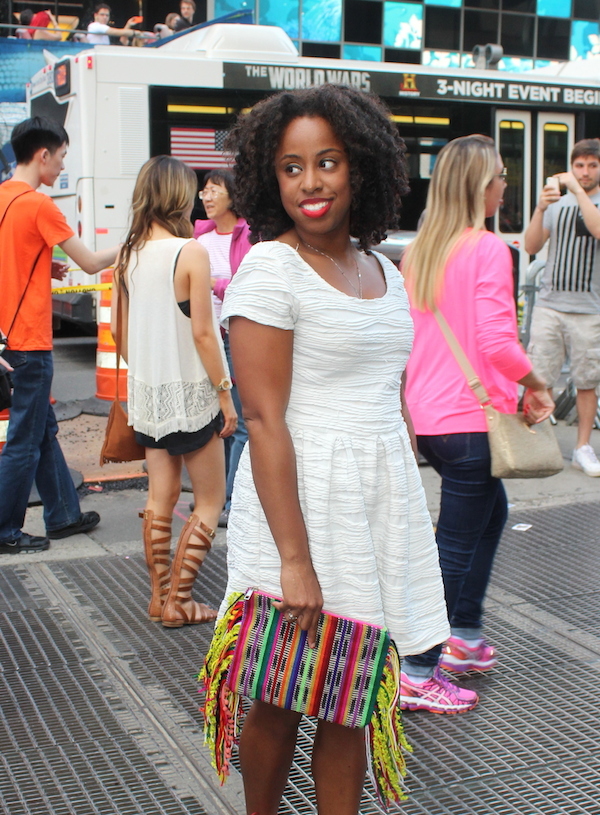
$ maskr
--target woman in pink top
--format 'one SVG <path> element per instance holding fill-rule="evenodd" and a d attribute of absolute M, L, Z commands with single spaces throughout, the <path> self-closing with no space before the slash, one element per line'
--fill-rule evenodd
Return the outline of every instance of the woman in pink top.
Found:
<path fill-rule="evenodd" d="M 225 293 L 242 260 L 250 249 L 250 230 L 246 221 L 236 213 L 233 203 L 235 188 L 233 172 L 216 168 L 206 174 L 203 188 L 199 194 L 209 220 L 196 220 L 194 227 L 194 237 L 208 250 L 211 266 L 211 281 L 215 311 L 219 319 Z M 238 416 L 238 424 L 234 433 L 226 443 L 225 453 L 227 465 L 226 502 L 219 520 L 219 526 L 227 527 L 234 481 L 240 457 L 249 435 L 243 418 L 241 402 L 236 383 L 229 343 L 229 332 L 224 335 L 224 345 L 233 382 L 232 395 Z"/>
<path fill-rule="evenodd" d="M 486 670 L 496 665 L 495 651 L 481 635 L 482 606 L 494 558 L 507 516 L 507 499 L 501 480 L 492 477 L 485 415 L 440 330 L 433 311 L 438 309 L 445 317 L 490 396 L 494 408 L 509 414 L 517 410 L 517 382 L 525 386 L 524 411 L 532 423 L 548 417 L 554 406 L 544 383 L 535 373 L 518 340 L 512 276 L 512 262 L 508 247 L 485 227 L 485 219 L 497 213 L 506 185 L 506 171 L 491 139 L 480 134 L 459 138 L 446 145 L 440 153 L 431 179 L 423 225 L 403 258 L 402 268 L 411 302 L 416 337 L 407 370 L 406 394 L 420 452 L 442 477 L 441 507 L 436 533 L 452 635 L 444 646 L 404 659 L 400 702 L 403 709 L 424 709 L 439 713 L 465 712 L 477 705 L 478 695 L 445 680 L 437 665 L 458 673 L 472 669 Z"/>

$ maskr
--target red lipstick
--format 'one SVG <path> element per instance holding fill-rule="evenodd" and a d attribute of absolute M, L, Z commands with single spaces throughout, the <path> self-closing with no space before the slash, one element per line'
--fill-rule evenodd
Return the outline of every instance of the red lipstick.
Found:
<path fill-rule="evenodd" d="M 319 218 L 325 215 L 331 207 L 332 203 L 331 199 L 313 198 L 315 199 L 305 199 L 299 205 L 301 210 L 307 217 L 314 218 Z"/>

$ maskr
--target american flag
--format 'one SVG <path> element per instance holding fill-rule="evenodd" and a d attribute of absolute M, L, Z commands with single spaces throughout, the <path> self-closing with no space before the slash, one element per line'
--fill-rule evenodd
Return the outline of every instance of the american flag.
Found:
<path fill-rule="evenodd" d="M 228 131 L 224 130 L 215 130 L 211 128 L 179 128 L 173 127 L 170 132 L 171 154 L 193 168 L 205 169 L 222 168 L 230 168 L 233 163 L 231 157 L 224 155 L 223 150 L 224 141 Z"/>

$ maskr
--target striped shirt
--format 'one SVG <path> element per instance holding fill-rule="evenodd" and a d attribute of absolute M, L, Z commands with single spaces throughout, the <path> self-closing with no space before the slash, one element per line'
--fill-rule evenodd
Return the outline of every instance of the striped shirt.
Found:
<path fill-rule="evenodd" d="M 562 312 L 600 314 L 600 252 L 599 241 L 593 238 L 586 229 L 575 194 L 567 193 L 557 202 L 549 206 L 544 214 L 543 226 L 550 231 L 550 243 L 546 265 L 542 278 L 541 288 L 537 301 L 539 305 Z M 600 206 L 600 193 L 590 197 L 595 206 Z"/>

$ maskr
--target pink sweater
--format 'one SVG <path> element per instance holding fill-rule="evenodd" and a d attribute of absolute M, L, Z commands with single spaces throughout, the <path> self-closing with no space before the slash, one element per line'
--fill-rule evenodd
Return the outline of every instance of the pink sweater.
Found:
<path fill-rule="evenodd" d="M 469 238 L 451 256 L 447 264 L 439 309 L 445 317 L 490 396 L 493 406 L 503 413 L 515 413 L 517 405 L 517 382 L 533 368 L 518 341 L 513 288 L 511 255 L 507 246 L 493 233 L 481 231 L 474 242 Z M 487 430 L 485 415 L 445 340 L 431 311 L 420 311 L 413 307 L 411 311 L 415 326 L 414 347 L 408 364 L 406 397 L 417 435 L 440 435 Z"/>

